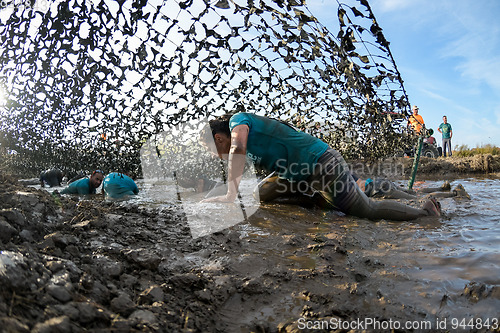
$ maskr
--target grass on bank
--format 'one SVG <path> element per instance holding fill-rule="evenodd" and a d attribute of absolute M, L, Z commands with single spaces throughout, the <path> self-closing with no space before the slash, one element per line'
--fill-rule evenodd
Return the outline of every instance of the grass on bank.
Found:
<path fill-rule="evenodd" d="M 468 145 L 464 145 L 456 146 L 453 152 L 453 155 L 459 157 L 469 157 L 471 156 L 483 154 L 500 155 L 500 148 L 490 144 L 485 144 L 475 148 L 469 148 Z"/>

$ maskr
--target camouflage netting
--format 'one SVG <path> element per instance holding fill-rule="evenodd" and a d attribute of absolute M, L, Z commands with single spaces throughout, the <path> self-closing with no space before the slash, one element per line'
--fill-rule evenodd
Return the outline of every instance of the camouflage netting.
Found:
<path fill-rule="evenodd" d="M 140 171 L 139 149 L 145 140 L 171 126 L 191 119 L 244 110 L 296 122 L 299 117 L 311 130 L 320 122 L 324 140 L 348 158 L 378 158 L 392 153 L 405 139 L 402 119 L 407 115 L 409 104 L 387 42 L 366 0 L 349 5 L 332 2 L 338 9 L 338 31 L 328 31 L 299 0 L 192 0 L 122 1 L 77 0 L 73 1 L 2 2 L 0 32 L 0 88 L 4 96 L 0 112 L 0 145 L 3 167 L 25 175 L 53 166 L 72 171 L 100 168 L 109 171 L 124 169 Z"/>

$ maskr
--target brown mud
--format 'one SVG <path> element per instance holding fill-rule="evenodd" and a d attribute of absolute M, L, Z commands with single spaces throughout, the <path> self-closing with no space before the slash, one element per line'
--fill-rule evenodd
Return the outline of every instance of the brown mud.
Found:
<path fill-rule="evenodd" d="M 417 177 L 422 174 L 427 179 L 435 178 L 442 179 L 462 177 L 465 175 L 482 175 L 495 176 L 500 173 L 500 155 L 483 154 L 467 157 L 442 157 L 436 158 L 420 157 L 417 170 Z M 411 175 L 413 166 L 414 159 L 400 157 L 387 159 L 380 162 L 372 163 L 368 163 L 361 161 L 352 161 L 348 163 L 354 171 L 362 176 L 386 176 L 394 178 L 406 178 Z"/>
<path fill-rule="evenodd" d="M 423 157 L 420 160 L 418 166 L 418 172 L 422 174 L 436 174 L 440 175 L 451 174 L 479 174 L 496 173 L 500 172 L 500 156 L 488 154 L 478 155 L 468 157 L 449 157 L 445 158 L 441 157 L 436 159 Z M 413 163 L 413 159 L 403 158 L 405 165 L 405 170 L 410 170 Z"/>
<path fill-rule="evenodd" d="M 328 216 L 328 225 L 320 223 L 322 213 L 314 212 L 314 218 L 308 219 L 311 210 L 303 209 L 303 216 L 286 214 L 286 205 L 271 205 L 260 210 L 247 221 L 245 230 L 239 225 L 205 237 L 193 239 L 181 210 L 175 204 L 163 209 L 146 209 L 129 202 L 112 202 L 53 196 L 46 191 L 24 186 L 12 177 L 0 175 L 0 329 L 4 332 L 288 332 L 348 332 L 344 329 L 321 330 L 301 330 L 300 318 L 314 322 L 337 320 L 348 321 L 370 317 L 381 322 L 435 320 L 438 315 L 413 304 L 396 301 L 379 289 L 370 289 L 366 283 L 375 271 L 380 276 L 394 274 L 384 262 L 374 257 L 353 258 L 349 256 L 350 248 L 376 246 L 361 235 L 346 236 L 345 217 L 333 214 Z M 499 158 L 491 156 L 469 159 L 423 159 L 418 172 L 441 173 L 479 173 L 500 171 Z M 487 297 L 500 298 L 500 289 L 471 284 L 465 287 L 461 295 L 444 295 L 443 300 L 460 297 L 472 301 Z M 251 233 L 252 226 L 265 227 L 266 234 Z M 274 214 L 280 218 L 279 223 L 272 222 Z M 405 166 L 411 162 L 401 159 Z"/>

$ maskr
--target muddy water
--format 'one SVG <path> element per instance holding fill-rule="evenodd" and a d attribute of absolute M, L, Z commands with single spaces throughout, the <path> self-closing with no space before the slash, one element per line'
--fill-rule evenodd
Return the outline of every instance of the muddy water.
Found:
<path fill-rule="evenodd" d="M 249 278 L 273 267 L 285 266 L 294 269 L 317 269 L 329 265 L 329 258 L 321 255 L 313 245 L 316 238 L 329 239 L 332 226 L 345 228 L 346 258 L 335 258 L 342 261 L 360 276 L 355 292 L 371 294 L 380 293 L 389 302 L 402 304 L 439 316 L 451 318 L 498 318 L 499 297 L 471 298 L 463 290 L 469 283 L 484 284 L 487 289 L 500 284 L 500 210 L 497 199 L 500 194 L 500 179 L 487 179 L 468 178 L 451 181 L 452 188 L 461 182 L 473 200 L 464 200 L 449 198 L 439 200 L 445 213 L 440 219 L 426 218 L 411 222 L 372 221 L 344 216 L 339 213 L 288 205 L 274 204 L 261 206 L 248 220 L 234 227 L 247 244 L 241 256 L 259 255 L 268 263 L 253 262 L 254 269 L 250 270 L 238 266 L 237 261 L 233 266 L 234 271 L 249 274 Z M 249 322 L 256 319 L 271 320 L 280 312 L 299 317 L 302 303 L 299 297 L 284 296 L 270 305 L 256 305 L 256 311 L 236 316 L 228 301 L 228 316 L 241 322 Z M 153 184 L 139 181 L 138 185 L 142 190 L 137 200 L 140 205 L 161 207 L 168 204 L 165 197 L 178 198 L 177 190 L 171 183 Z M 266 239 L 280 235 L 289 246 L 285 248 L 271 245 Z M 198 207 L 208 215 L 223 209 L 223 205 L 210 204 Z M 443 181 L 427 181 L 423 183 L 416 183 L 415 187 L 439 187 Z M 380 304 L 358 304 L 369 312 Z M 194 195 L 182 197 L 186 200 L 196 201 L 201 198 Z M 310 281 L 296 286 L 298 291 L 307 287 Z"/>
<path fill-rule="evenodd" d="M 192 268 L 202 272 L 213 272 L 214 280 L 225 284 L 225 274 L 258 282 L 253 290 L 232 295 L 219 310 L 220 320 L 228 325 L 228 331 L 240 331 L 239 327 L 252 327 L 256 322 L 274 324 L 303 317 L 304 307 L 311 304 L 307 295 L 322 295 L 329 306 L 337 301 L 334 312 L 353 317 L 360 315 L 382 315 L 388 318 L 405 318 L 412 314 L 425 314 L 425 320 L 434 317 L 462 320 L 473 318 L 490 319 L 497 318 L 500 307 L 500 207 L 496 204 L 500 191 L 500 179 L 476 178 L 450 180 L 452 188 L 461 182 L 473 200 L 440 199 L 444 213 L 441 218 L 424 218 L 411 222 L 373 221 L 345 216 L 341 213 L 290 205 L 276 204 L 259 205 L 248 199 L 249 192 L 243 194 L 243 203 L 248 212 L 255 210 L 246 220 L 231 227 L 230 240 L 208 255 L 202 251 L 187 253 L 177 259 L 187 262 Z M 124 205 L 138 205 L 145 208 L 176 209 L 184 204 L 186 215 L 198 217 L 198 223 L 211 219 L 217 222 L 229 216 L 227 204 L 197 204 L 202 197 L 175 187 L 171 181 L 146 182 L 138 179 L 140 194 L 132 200 L 123 202 Z M 415 187 L 439 187 L 443 181 L 429 180 L 422 183 L 416 183 Z M 330 250 L 339 244 L 340 251 Z M 419 207 L 421 202 L 408 202 Z M 252 184 L 242 187 L 248 189 Z"/>
<path fill-rule="evenodd" d="M 431 312 L 439 311 L 442 316 L 449 312 L 450 317 L 466 318 L 480 314 L 484 318 L 498 318 L 500 299 L 477 299 L 471 304 L 462 296 L 465 286 L 472 282 L 492 286 L 500 285 L 500 208 L 497 203 L 500 192 L 500 181 L 496 179 L 477 179 L 469 178 L 452 181 L 452 187 L 461 182 L 471 196 L 472 200 L 440 199 L 445 215 L 438 222 L 432 220 L 401 224 L 380 222 L 373 225 L 365 223 L 354 223 L 349 226 L 350 237 L 368 243 L 353 247 L 351 252 L 361 256 L 370 255 L 392 266 L 389 271 L 395 275 L 394 281 L 387 283 L 383 281 L 370 281 L 384 293 L 391 294 L 403 303 L 412 303 Z M 431 186 L 439 186 L 439 183 L 426 182 Z"/>

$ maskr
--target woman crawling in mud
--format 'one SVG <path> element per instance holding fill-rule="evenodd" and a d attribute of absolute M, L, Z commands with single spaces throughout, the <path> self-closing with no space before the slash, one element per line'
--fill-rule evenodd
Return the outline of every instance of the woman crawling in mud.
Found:
<path fill-rule="evenodd" d="M 306 133 L 298 131 L 281 121 L 249 113 L 239 113 L 234 115 L 225 115 L 213 120 L 201 131 L 200 142 L 208 151 L 222 159 L 228 160 L 228 189 L 226 195 L 206 199 L 202 202 L 224 202 L 233 203 L 237 196 L 239 184 L 244 170 L 246 156 L 252 159 L 255 165 L 269 172 L 276 172 L 280 179 L 287 180 L 279 183 L 280 188 L 277 192 L 285 193 L 290 191 L 288 184 L 293 184 L 293 189 L 303 192 L 313 189 L 318 192 L 328 205 L 346 214 L 369 219 L 411 220 L 426 216 L 441 216 L 440 204 L 434 199 L 427 200 L 420 210 L 396 201 L 376 201 L 369 199 L 358 186 L 353 178 L 345 161 L 341 155 L 322 141 Z"/>

